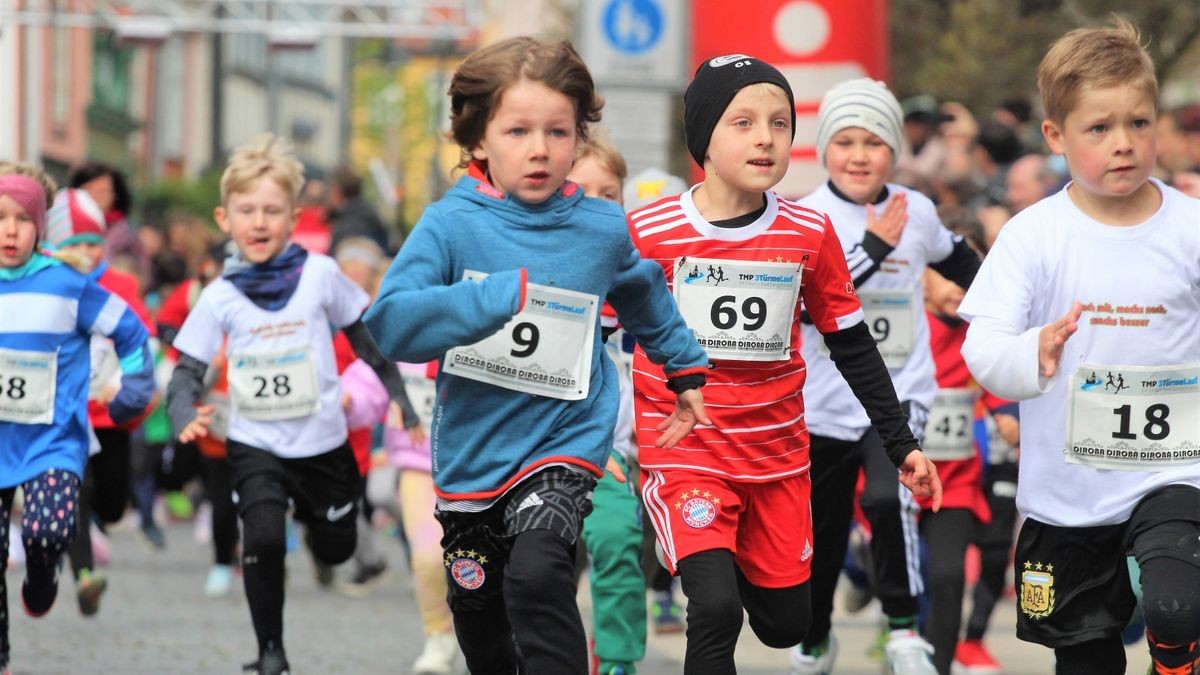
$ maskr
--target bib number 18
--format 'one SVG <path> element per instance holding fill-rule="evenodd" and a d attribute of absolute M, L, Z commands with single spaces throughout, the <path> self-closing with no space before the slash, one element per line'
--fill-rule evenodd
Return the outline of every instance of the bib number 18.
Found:
<path fill-rule="evenodd" d="M 1160 403 L 1149 406 L 1144 413 L 1147 421 L 1142 430 L 1143 434 L 1147 439 L 1157 441 L 1165 439 L 1170 433 L 1170 426 L 1166 421 L 1171 409 L 1165 404 Z M 1125 405 L 1113 409 L 1113 413 L 1120 418 L 1120 429 L 1112 434 L 1113 439 L 1136 440 L 1138 436 L 1130 431 L 1131 423 L 1131 405 Z"/>

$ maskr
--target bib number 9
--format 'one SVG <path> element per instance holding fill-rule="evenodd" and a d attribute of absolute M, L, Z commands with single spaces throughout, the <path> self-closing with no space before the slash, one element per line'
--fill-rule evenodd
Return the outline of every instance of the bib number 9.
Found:
<path fill-rule="evenodd" d="M 516 324 L 513 328 L 512 336 L 513 342 L 521 348 L 519 349 L 511 349 L 510 355 L 516 357 L 527 357 L 533 354 L 536 350 L 538 346 L 540 338 L 540 332 L 536 324 L 528 322 L 522 322 Z"/>
<path fill-rule="evenodd" d="M 870 328 L 873 337 L 876 343 L 881 343 L 887 340 L 891 332 L 891 323 L 887 317 L 880 316 L 873 321 Z"/>
<path fill-rule="evenodd" d="M 736 297 L 731 295 L 724 295 L 717 298 L 710 311 L 710 318 L 714 327 L 725 330 L 731 328 L 737 324 L 739 317 L 736 307 Z M 742 330 L 751 331 L 759 329 L 764 325 L 767 319 L 767 309 L 765 299 L 755 296 L 749 296 L 742 302 L 741 313 L 748 321 L 742 325 Z"/>

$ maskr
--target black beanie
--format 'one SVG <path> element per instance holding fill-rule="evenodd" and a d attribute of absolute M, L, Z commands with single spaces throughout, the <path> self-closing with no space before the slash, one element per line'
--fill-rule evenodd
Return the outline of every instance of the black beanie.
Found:
<path fill-rule="evenodd" d="M 741 54 L 734 54 L 719 57 L 703 62 L 698 68 L 684 95 L 684 121 L 685 141 L 688 151 L 702 169 L 705 155 L 714 129 L 730 103 L 741 89 L 756 83 L 768 83 L 780 87 L 786 94 L 791 107 L 791 125 L 793 141 L 795 133 L 795 108 L 793 92 L 785 77 L 774 67 L 758 59 Z"/>

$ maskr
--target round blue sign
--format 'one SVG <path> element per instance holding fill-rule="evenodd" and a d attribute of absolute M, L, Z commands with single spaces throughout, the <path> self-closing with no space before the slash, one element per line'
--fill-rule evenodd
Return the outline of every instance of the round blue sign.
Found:
<path fill-rule="evenodd" d="M 603 28 L 606 39 L 616 50 L 633 55 L 645 52 L 653 48 L 662 37 L 664 20 L 662 10 L 658 3 L 653 0 L 609 0 L 603 12 Z"/>

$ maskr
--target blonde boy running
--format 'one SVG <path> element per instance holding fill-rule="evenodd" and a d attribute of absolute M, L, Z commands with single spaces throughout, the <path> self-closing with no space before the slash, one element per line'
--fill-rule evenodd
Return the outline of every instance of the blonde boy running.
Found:
<path fill-rule="evenodd" d="M 238 255 L 227 261 L 221 278 L 206 286 L 173 343 L 181 354 L 168 389 L 168 411 L 180 442 L 186 443 L 207 435 L 214 406 L 196 406 L 204 393 L 203 375 L 227 336 L 229 390 L 232 403 L 227 434 L 227 447 L 243 530 L 243 569 L 245 589 L 259 647 L 259 659 L 245 669 L 272 675 L 288 671 L 283 643 L 285 520 L 290 499 L 295 505 L 295 518 L 306 522 L 310 548 L 318 562 L 333 565 L 346 560 L 354 553 L 360 478 L 350 446 L 332 343 L 332 330 L 342 328 L 360 358 L 370 364 L 404 412 L 406 425 L 420 424 L 405 394 L 399 371 L 380 354 L 360 318 L 369 301 L 367 294 L 340 272 L 334 260 L 288 243 L 298 211 L 293 202 L 302 184 L 302 169 L 286 141 L 267 135 L 235 152 L 221 180 L 222 203 L 213 213 L 218 224 L 237 246 Z"/>
<path fill-rule="evenodd" d="M 1016 506 L 1027 517 L 1016 542 L 1017 637 L 1054 648 L 1058 673 L 1124 674 L 1126 659 L 1120 636 L 1135 604 L 1124 556 L 1131 553 L 1139 562 L 1150 651 L 1156 673 L 1193 673 L 1200 654 L 1200 415 L 1200 203 L 1149 177 L 1155 163 L 1156 82 L 1154 68 L 1133 26 L 1119 18 L 1108 28 L 1074 30 L 1052 45 L 1037 72 L 1046 118 L 1041 128 L 1053 152 L 1064 154 L 1073 180 L 1066 188 L 1021 212 L 1003 229 L 958 312 L 972 323 L 962 352 L 978 382 L 998 395 L 1021 401 L 1021 457 Z M 1124 380 L 1125 387 L 1105 387 L 1108 372 Z"/>

